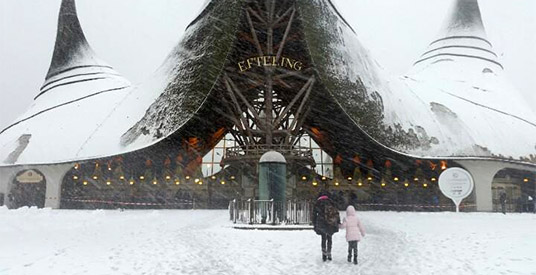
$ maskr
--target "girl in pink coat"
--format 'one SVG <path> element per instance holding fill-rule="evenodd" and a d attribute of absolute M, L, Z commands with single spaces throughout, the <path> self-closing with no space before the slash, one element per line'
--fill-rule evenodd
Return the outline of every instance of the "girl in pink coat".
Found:
<path fill-rule="evenodd" d="M 358 243 L 365 235 L 365 231 L 361 221 L 357 218 L 355 208 L 351 205 L 347 207 L 346 216 L 343 220 L 343 222 L 340 226 L 341 229 L 346 227 L 346 239 L 348 243 L 348 257 L 347 259 L 350 263 L 352 259 L 352 251 L 354 252 L 353 257 L 353 263 L 357 265 L 357 248 Z"/>

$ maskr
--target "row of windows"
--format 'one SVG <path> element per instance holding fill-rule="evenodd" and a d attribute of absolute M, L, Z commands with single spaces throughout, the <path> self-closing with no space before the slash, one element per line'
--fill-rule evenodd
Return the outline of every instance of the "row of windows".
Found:
<path fill-rule="evenodd" d="M 212 150 L 203 157 L 202 168 L 203 176 L 206 177 L 218 173 L 221 169 L 220 163 L 225 156 L 227 149 L 238 146 L 238 145 L 231 134 L 227 134 Z M 333 161 L 331 157 L 319 147 L 319 145 L 306 134 L 299 139 L 297 146 L 302 147 L 310 148 L 316 163 L 315 171 L 319 174 L 333 179 Z"/>

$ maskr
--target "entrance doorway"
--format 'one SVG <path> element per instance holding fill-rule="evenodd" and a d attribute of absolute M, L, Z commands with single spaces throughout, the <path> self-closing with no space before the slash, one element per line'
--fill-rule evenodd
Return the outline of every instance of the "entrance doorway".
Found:
<path fill-rule="evenodd" d="M 25 206 L 32 207 L 30 206 L 35 206 L 42 209 L 45 205 L 46 189 L 46 182 L 45 178 L 42 173 L 36 170 L 26 170 L 17 174 L 17 175 L 13 181 L 11 190 L 8 197 L 10 201 L 12 208 L 17 208 Z"/>

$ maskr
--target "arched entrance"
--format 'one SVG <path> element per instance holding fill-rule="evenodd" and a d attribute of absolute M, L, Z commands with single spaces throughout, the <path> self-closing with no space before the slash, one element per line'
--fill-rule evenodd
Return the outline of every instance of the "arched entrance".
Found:
<path fill-rule="evenodd" d="M 17 208 L 25 206 L 36 206 L 40 208 L 43 208 L 45 204 L 46 192 L 46 181 L 44 175 L 40 172 L 36 170 L 32 169 L 30 170 L 26 170 L 19 172 L 13 180 L 11 189 L 9 195 L 9 199 L 11 202 L 11 208 Z"/>
<path fill-rule="evenodd" d="M 535 189 L 536 182 L 534 173 L 528 171 L 515 169 L 506 168 L 499 171 L 494 177 L 492 184 L 492 191 L 493 211 L 498 212 L 502 211 L 501 200 L 501 196 L 503 193 L 506 199 L 505 204 L 506 212 L 534 212 L 534 201 L 536 198 L 536 187 Z"/>

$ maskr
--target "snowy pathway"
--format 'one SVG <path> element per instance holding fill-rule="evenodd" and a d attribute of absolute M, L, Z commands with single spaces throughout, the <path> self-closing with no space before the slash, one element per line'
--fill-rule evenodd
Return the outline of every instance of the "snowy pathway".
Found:
<path fill-rule="evenodd" d="M 333 251 L 334 261 L 326 263 L 321 261 L 320 238 L 312 231 L 257 231 L 233 229 L 227 219 L 227 211 L 209 210 L 171 210 L 91 211 L 22 209 L 11 211 L 0 208 L 0 274 L 227 274 L 454 274 L 536 274 L 536 215 L 522 214 L 505 215 L 482 213 L 421 213 L 365 212 L 359 213 L 368 232 L 366 239 L 359 246 L 359 266 L 346 262 L 347 245 L 342 231 L 334 235 Z"/>

